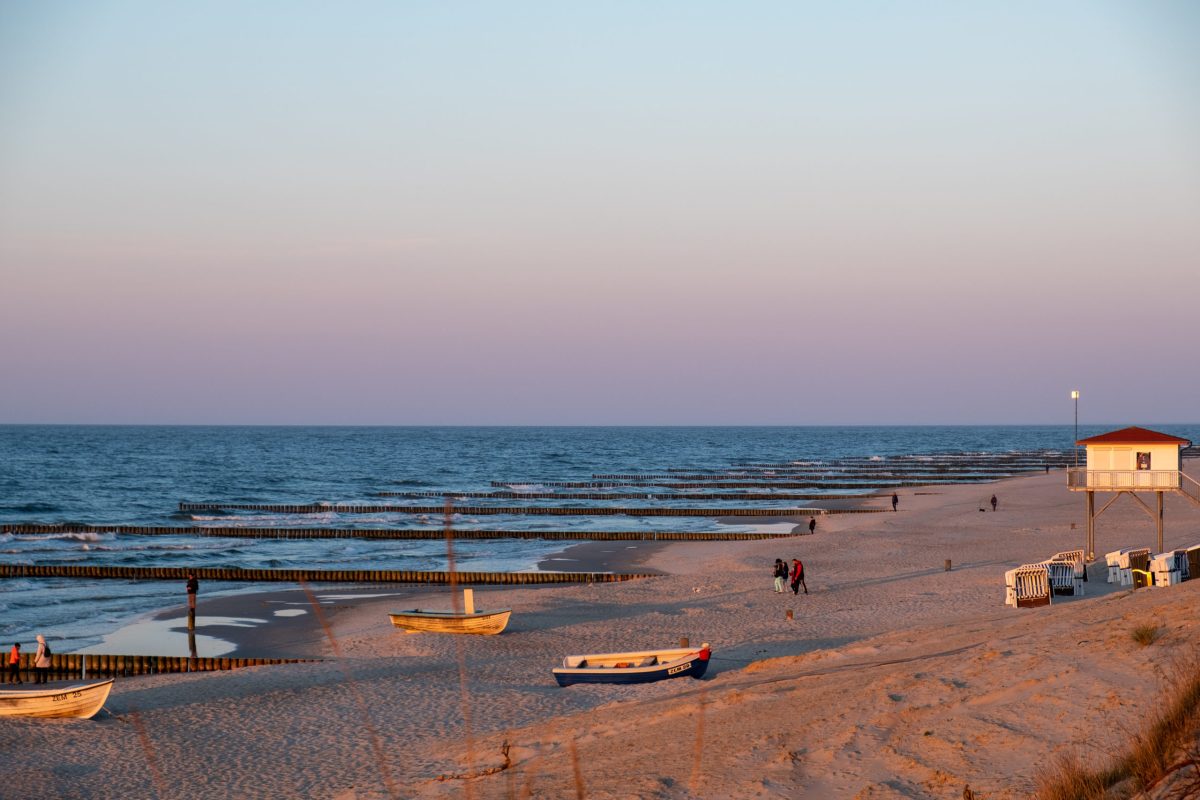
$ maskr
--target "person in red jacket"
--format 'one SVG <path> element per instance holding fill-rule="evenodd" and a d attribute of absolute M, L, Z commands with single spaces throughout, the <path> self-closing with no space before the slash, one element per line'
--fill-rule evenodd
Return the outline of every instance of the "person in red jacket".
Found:
<path fill-rule="evenodd" d="M 22 684 L 23 682 L 20 678 L 19 668 L 20 656 L 20 644 L 15 642 L 9 654 L 8 663 L 9 671 L 8 684 Z"/>
<path fill-rule="evenodd" d="M 799 592 L 799 588 L 803 585 L 805 594 L 808 594 L 804 573 L 804 567 L 802 563 L 799 559 L 793 559 L 793 563 L 791 573 L 791 588 L 796 596 Z"/>

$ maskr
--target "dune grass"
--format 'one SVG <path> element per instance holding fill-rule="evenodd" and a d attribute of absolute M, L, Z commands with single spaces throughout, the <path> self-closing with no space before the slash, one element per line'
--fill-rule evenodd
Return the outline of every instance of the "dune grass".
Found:
<path fill-rule="evenodd" d="M 1077 754 L 1063 755 L 1037 775 L 1035 796 L 1040 800 L 1101 800 L 1108 797 L 1108 789 L 1129 780 L 1136 791 L 1145 792 L 1157 785 L 1162 779 L 1181 767 L 1195 764 L 1200 743 L 1200 653 L 1193 653 L 1185 664 L 1174 668 L 1164 690 L 1174 697 L 1170 705 L 1156 713 L 1144 729 L 1131 737 L 1129 752 L 1115 758 L 1105 767 L 1092 769 L 1085 765 Z"/>
<path fill-rule="evenodd" d="M 1158 639 L 1160 632 L 1159 626 L 1155 624 L 1143 624 L 1134 628 L 1132 632 L 1132 637 L 1135 642 L 1144 647 L 1149 645 Z"/>

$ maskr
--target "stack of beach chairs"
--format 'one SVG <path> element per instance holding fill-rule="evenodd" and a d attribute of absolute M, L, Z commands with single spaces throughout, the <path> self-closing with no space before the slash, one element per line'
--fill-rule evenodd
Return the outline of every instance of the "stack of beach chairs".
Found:
<path fill-rule="evenodd" d="M 1125 548 L 1105 554 L 1108 568 L 1108 582 L 1126 586 L 1149 585 L 1150 579 L 1149 568 L 1150 552 L 1149 548 Z"/>
<path fill-rule="evenodd" d="M 1005 604 L 1019 608 L 1049 605 L 1054 595 L 1064 595 L 1083 596 L 1087 575 L 1083 549 L 1055 553 L 1051 558 L 1035 564 L 1026 564 L 1005 573 Z"/>
<path fill-rule="evenodd" d="M 1055 595 L 1083 595 L 1087 574 L 1083 549 L 1060 552 L 1042 562 L 1023 565 L 1005 573 L 1005 604 L 1019 608 L 1049 605 Z M 1124 548 L 1106 554 L 1107 582 L 1138 588 L 1146 586 L 1165 587 L 1200 577 L 1200 543 L 1187 547 L 1152 555 L 1149 548 Z"/>
<path fill-rule="evenodd" d="M 1167 587 L 1195 578 L 1200 578 L 1200 544 L 1152 555 L 1148 548 L 1128 548 L 1105 554 L 1109 570 L 1108 582 L 1138 588 L 1145 586 Z"/>

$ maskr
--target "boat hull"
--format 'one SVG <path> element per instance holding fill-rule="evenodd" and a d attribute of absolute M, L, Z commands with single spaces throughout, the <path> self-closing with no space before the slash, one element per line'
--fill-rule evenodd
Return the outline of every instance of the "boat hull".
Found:
<path fill-rule="evenodd" d="M 613 665 L 587 666 L 565 666 L 553 669 L 553 674 L 559 686 L 588 683 L 625 684 L 649 683 L 672 678 L 689 677 L 700 678 L 706 673 L 711 652 L 706 648 L 645 666 L 620 666 L 626 662 L 617 660 L 623 656 L 648 655 L 644 654 L 609 654 L 597 656 L 569 657 L 566 661 L 576 660 L 589 664 L 608 662 Z"/>
<path fill-rule="evenodd" d="M 77 685 L 51 689 L 0 690 L 0 717 L 77 718 L 89 719 L 100 711 L 106 701 L 114 680 L 110 679 L 93 684 Z"/>
<path fill-rule="evenodd" d="M 390 613 L 389 617 L 395 627 L 411 633 L 431 632 L 439 633 L 496 635 L 502 632 L 507 625 L 511 613 L 511 609 L 491 612 L 463 613 L 427 611 L 411 611 Z"/>

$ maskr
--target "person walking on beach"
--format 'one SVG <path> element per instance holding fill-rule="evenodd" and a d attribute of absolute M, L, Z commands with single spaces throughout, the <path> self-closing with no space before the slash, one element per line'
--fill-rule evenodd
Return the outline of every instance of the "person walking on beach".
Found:
<path fill-rule="evenodd" d="M 808 526 L 810 534 L 815 533 L 816 523 L 815 516 L 810 518 L 810 521 Z"/>
<path fill-rule="evenodd" d="M 899 500 L 897 493 L 893 492 L 891 499 L 891 501 L 893 512 L 896 512 Z"/>
<path fill-rule="evenodd" d="M 193 572 L 189 570 L 187 574 L 186 590 L 188 595 L 188 607 L 190 612 L 194 612 L 196 608 L 196 596 L 198 592 L 198 580 Z"/>
<path fill-rule="evenodd" d="M 38 645 L 34 658 L 35 680 L 35 684 L 43 684 L 47 683 L 47 675 L 51 664 L 50 657 L 52 653 L 43 636 L 39 633 L 36 637 Z"/>
<path fill-rule="evenodd" d="M 774 568 L 774 591 L 782 594 L 785 581 L 788 575 L 788 568 L 785 562 L 781 558 L 776 558 Z"/>
<path fill-rule="evenodd" d="M 995 494 L 993 494 L 990 499 L 990 503 L 992 507 L 993 512 L 995 512 L 997 508 L 998 502 L 997 498 Z"/>
<path fill-rule="evenodd" d="M 804 574 L 804 567 L 802 563 L 799 559 L 793 559 L 791 582 L 791 587 L 795 596 L 799 594 L 799 588 L 803 585 L 804 591 L 807 596 L 808 592 Z"/>
<path fill-rule="evenodd" d="M 20 654 L 20 643 L 14 643 L 9 654 L 8 663 L 9 672 L 8 681 L 9 684 L 22 684 L 23 682 L 20 678 L 19 668 Z"/>

